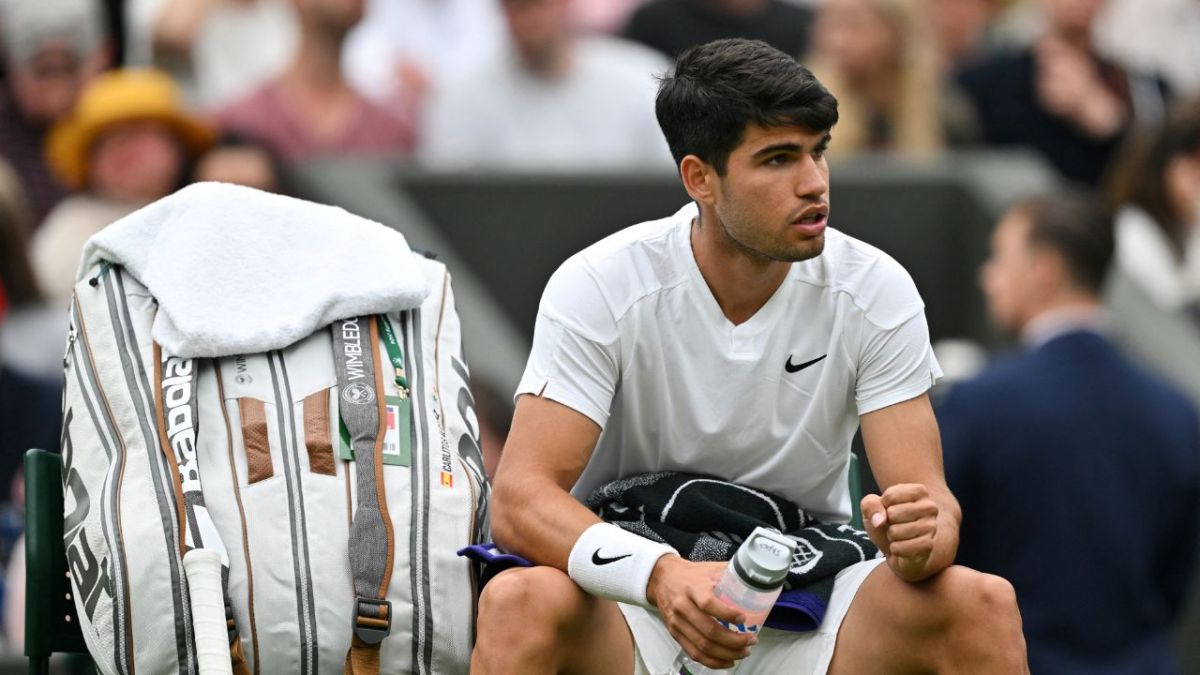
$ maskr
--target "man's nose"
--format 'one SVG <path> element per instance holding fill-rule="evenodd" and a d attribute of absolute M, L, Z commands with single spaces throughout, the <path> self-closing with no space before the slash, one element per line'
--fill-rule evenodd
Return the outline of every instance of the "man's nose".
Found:
<path fill-rule="evenodd" d="M 798 174 L 796 185 L 796 193 L 798 197 L 811 199 L 824 197 L 828 190 L 828 175 L 823 169 L 823 161 L 808 154 L 801 162 L 801 169 Z"/>

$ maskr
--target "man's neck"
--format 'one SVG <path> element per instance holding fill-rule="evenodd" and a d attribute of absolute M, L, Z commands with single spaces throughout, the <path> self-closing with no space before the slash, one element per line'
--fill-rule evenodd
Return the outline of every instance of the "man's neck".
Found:
<path fill-rule="evenodd" d="M 300 41 L 295 57 L 284 77 L 290 88 L 325 92 L 346 87 L 342 74 L 341 57 L 345 34 L 321 29 L 309 25 L 302 28 Z"/>
<path fill-rule="evenodd" d="M 730 238 L 714 213 L 706 218 L 703 214 L 692 222 L 690 233 L 691 248 L 701 274 L 726 318 L 734 325 L 739 325 L 750 319 L 769 300 L 786 278 L 792 263 L 773 260 L 752 253 Z"/>
<path fill-rule="evenodd" d="M 524 68 L 530 75 L 538 79 L 548 81 L 556 81 L 562 79 L 570 72 L 573 56 L 573 41 L 570 37 L 537 51 L 527 51 L 517 48 L 517 57 Z"/>
<path fill-rule="evenodd" d="M 1020 330 L 1020 340 L 1027 348 L 1034 349 L 1064 334 L 1083 330 L 1096 332 L 1102 327 L 1104 316 L 1102 306 L 1096 298 L 1078 298 L 1048 306 L 1033 316 Z"/>
<path fill-rule="evenodd" d="M 1093 46 L 1091 33 L 1087 31 L 1081 31 L 1063 30 L 1051 27 L 1046 37 L 1057 40 L 1068 46 L 1073 48 L 1083 53 L 1089 54 L 1093 53 Z"/>

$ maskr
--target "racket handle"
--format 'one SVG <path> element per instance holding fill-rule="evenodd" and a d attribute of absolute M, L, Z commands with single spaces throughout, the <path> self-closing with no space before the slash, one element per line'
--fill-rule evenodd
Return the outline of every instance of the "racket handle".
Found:
<path fill-rule="evenodd" d="M 226 621 L 221 572 L 221 558 L 218 552 L 207 549 L 193 549 L 185 554 L 183 561 L 189 585 L 190 601 L 198 660 L 198 671 L 200 675 L 232 675 L 232 665 Z"/>

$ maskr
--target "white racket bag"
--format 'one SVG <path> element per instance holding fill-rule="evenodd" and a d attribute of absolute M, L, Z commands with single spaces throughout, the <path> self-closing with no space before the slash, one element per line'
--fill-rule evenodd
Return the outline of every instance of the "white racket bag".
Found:
<path fill-rule="evenodd" d="M 238 673 L 467 673 L 473 640 L 477 570 L 455 551 L 486 539 L 488 492 L 449 275 L 442 264 L 411 254 L 433 289 L 416 310 L 341 320 L 277 351 L 212 358 L 176 359 L 150 339 L 158 302 L 128 269 L 103 262 L 92 267 L 75 289 L 66 359 L 63 433 L 65 540 L 74 595 L 84 637 L 101 673 L 199 673 L 205 650 Z M 190 578 L 183 560 L 203 551 L 212 561 L 202 583 Z"/>

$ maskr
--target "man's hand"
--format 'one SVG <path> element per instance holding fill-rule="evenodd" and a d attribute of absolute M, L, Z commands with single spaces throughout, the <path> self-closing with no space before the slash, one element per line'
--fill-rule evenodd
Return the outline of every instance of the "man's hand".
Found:
<path fill-rule="evenodd" d="M 722 627 L 714 619 L 732 623 L 742 623 L 746 619 L 737 611 L 714 597 L 713 590 L 727 563 L 695 563 L 674 555 L 667 555 L 659 559 L 651 575 L 646 591 L 647 599 L 656 606 L 670 633 L 692 659 L 708 667 L 720 669 L 733 667 L 736 661 L 749 655 L 749 646 L 758 641 L 752 634 L 740 634 Z"/>
<path fill-rule="evenodd" d="M 1101 139 L 1108 138 L 1119 132 L 1124 125 L 1127 117 L 1123 104 L 1109 89 L 1091 58 L 1084 52 L 1056 38 L 1046 37 L 1035 46 L 1036 90 L 1040 101 L 1047 111 L 1070 122 L 1090 136 Z"/>
<path fill-rule="evenodd" d="M 898 576 L 907 581 L 919 581 L 939 571 L 929 566 L 938 529 L 939 507 L 924 484 L 897 484 L 885 490 L 882 496 L 872 494 L 864 497 L 860 505 L 865 527 L 870 538 L 886 556 L 889 565 Z"/>

